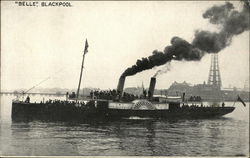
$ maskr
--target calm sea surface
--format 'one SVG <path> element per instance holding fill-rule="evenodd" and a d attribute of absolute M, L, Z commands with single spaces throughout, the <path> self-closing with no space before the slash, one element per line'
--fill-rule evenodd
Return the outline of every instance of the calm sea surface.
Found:
<path fill-rule="evenodd" d="M 235 103 L 236 108 L 234 112 L 218 119 L 180 120 L 163 121 L 159 120 L 128 120 L 100 123 L 95 122 L 86 124 L 80 123 L 50 122 L 32 121 L 34 122 L 11 122 L 11 101 L 15 96 L 1 96 L 1 119 L 0 148 L 0 155 L 36 156 L 57 155 L 57 156 L 64 155 L 66 156 L 71 155 L 87 155 L 132 156 L 140 155 L 143 156 L 151 155 L 160 156 L 249 156 L 249 102 L 245 108 L 241 103 Z M 31 101 L 36 100 L 40 102 L 43 96 L 31 96 Z M 226 103 L 226 105 L 231 105 L 234 103 Z M 59 98 L 57 97 L 49 97 L 52 98 Z"/>

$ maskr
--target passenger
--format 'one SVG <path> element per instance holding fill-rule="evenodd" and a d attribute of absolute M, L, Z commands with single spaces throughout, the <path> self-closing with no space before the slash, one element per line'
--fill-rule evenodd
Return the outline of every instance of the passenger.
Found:
<path fill-rule="evenodd" d="M 82 106 L 85 106 L 85 104 L 86 103 L 82 102 Z"/>
<path fill-rule="evenodd" d="M 69 92 L 66 92 L 66 100 L 70 99 L 69 98 Z"/>
<path fill-rule="evenodd" d="M 143 95 L 145 99 L 147 94 L 147 93 L 145 89 L 143 92 Z"/>
<path fill-rule="evenodd" d="M 222 106 L 223 107 L 225 107 L 225 103 L 223 101 Z"/>
<path fill-rule="evenodd" d="M 28 95 L 25 101 L 25 103 L 30 103 L 30 97 Z"/>

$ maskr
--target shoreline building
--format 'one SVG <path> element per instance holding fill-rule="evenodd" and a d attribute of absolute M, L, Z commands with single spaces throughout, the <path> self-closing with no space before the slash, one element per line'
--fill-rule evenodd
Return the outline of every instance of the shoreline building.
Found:
<path fill-rule="evenodd" d="M 182 83 L 177 83 L 176 81 L 169 87 L 168 92 L 169 95 L 179 95 L 183 93 L 185 93 L 185 95 L 187 99 L 191 97 L 192 96 L 199 96 L 201 97 L 203 101 L 212 101 L 216 102 L 223 101 L 234 101 L 237 99 L 237 95 L 240 95 L 245 101 L 249 101 L 250 97 L 249 96 L 249 88 L 247 92 L 246 87 L 244 90 L 240 90 L 236 88 L 231 89 L 221 88 L 222 87 L 222 83 L 220 74 L 218 58 L 218 54 L 212 54 L 211 57 L 211 62 L 207 85 L 204 80 L 203 84 L 192 85 L 188 83 L 185 81 Z"/>

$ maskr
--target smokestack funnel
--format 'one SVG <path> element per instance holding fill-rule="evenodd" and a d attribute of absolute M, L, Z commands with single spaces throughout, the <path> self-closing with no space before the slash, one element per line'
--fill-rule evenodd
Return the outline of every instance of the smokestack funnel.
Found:
<path fill-rule="evenodd" d="M 124 87 L 125 79 L 127 77 L 123 76 L 120 76 L 117 88 L 117 93 L 118 91 L 120 95 L 121 94 L 122 95 Z"/>
<path fill-rule="evenodd" d="M 155 77 L 151 77 L 149 88 L 148 96 L 150 100 L 152 99 L 154 92 L 156 82 L 156 78 Z"/>

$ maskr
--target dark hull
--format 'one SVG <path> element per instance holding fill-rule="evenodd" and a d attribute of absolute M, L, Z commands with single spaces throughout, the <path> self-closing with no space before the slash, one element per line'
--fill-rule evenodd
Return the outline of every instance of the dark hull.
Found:
<path fill-rule="evenodd" d="M 12 103 L 12 113 L 11 117 L 13 121 L 23 121 L 28 120 L 26 121 L 37 119 L 46 121 L 55 120 L 62 121 L 73 120 L 94 119 L 99 119 L 104 117 L 101 111 L 96 109 L 95 107 L 76 107 L 71 105 L 53 104 L 45 104 L 25 103 Z"/>
<path fill-rule="evenodd" d="M 33 119 L 46 120 L 70 121 L 77 120 L 90 120 L 117 119 L 133 117 L 150 118 L 160 119 L 193 118 L 206 118 L 219 117 L 232 112 L 236 108 L 232 107 L 189 107 L 172 109 L 156 110 L 144 110 L 122 109 L 115 109 L 105 108 L 101 108 L 93 106 L 86 107 L 76 107 L 71 105 L 53 104 L 44 104 L 26 103 L 20 102 L 22 103 L 12 103 L 12 120 L 16 121 L 21 120 L 35 120 Z"/>
<path fill-rule="evenodd" d="M 149 110 L 137 110 L 125 109 L 127 110 L 121 109 L 110 109 L 109 111 L 109 115 L 112 117 L 121 117 L 125 118 L 133 116 L 139 117 L 152 118 L 165 118 L 169 119 L 174 118 L 204 118 L 219 117 L 232 112 L 235 108 L 233 107 L 195 107 L 189 108 L 191 107 L 187 108 L 182 108 L 171 110 L 153 110 L 155 111 Z"/>

